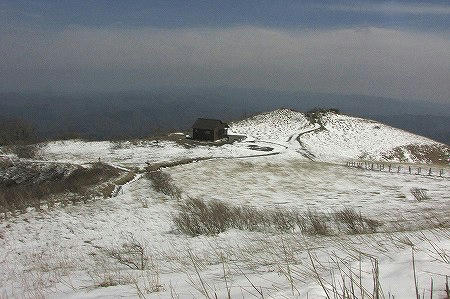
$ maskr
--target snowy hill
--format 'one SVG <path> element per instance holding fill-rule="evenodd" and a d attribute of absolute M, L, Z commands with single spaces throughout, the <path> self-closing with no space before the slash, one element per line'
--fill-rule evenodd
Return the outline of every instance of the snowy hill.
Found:
<path fill-rule="evenodd" d="M 281 144 L 302 154 L 312 160 L 341 163 L 350 160 L 387 161 L 391 162 L 430 163 L 445 164 L 449 163 L 450 148 L 446 145 L 439 143 L 427 138 L 420 136 L 370 120 L 329 112 L 318 112 L 312 115 L 286 109 L 281 109 L 257 115 L 231 124 L 231 129 L 233 133 L 245 135 L 251 140 L 269 141 Z"/>
<path fill-rule="evenodd" d="M 237 135 L 228 142 L 199 142 L 188 139 L 181 133 L 151 139 L 112 141 L 65 140 L 37 144 L 34 158 L 19 158 L 20 154 L 8 147 L 0 147 L 0 298 L 266 298 L 343 298 L 345 290 L 354 289 L 368 299 L 373 297 L 374 280 L 384 293 L 400 298 L 415 298 L 415 282 L 419 292 L 429 292 L 431 278 L 435 296 L 444 298 L 445 277 L 449 275 L 450 222 L 448 146 L 374 121 L 323 111 L 305 113 L 281 109 L 257 115 L 230 124 L 230 133 Z M 422 165 L 408 165 L 416 170 L 412 173 L 400 164 L 397 171 L 374 171 L 364 168 L 344 167 L 345 161 L 377 161 L 431 162 L 442 164 L 426 166 L 431 172 L 415 173 Z M 415 270 L 411 266 L 411 258 L 415 258 Z M 335 281 L 342 281 L 347 286 L 339 286 Z"/>

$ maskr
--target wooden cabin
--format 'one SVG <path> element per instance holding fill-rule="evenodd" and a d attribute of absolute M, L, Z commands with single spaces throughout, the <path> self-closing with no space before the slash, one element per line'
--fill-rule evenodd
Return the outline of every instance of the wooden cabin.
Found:
<path fill-rule="evenodd" d="M 227 137 L 227 131 L 228 125 L 220 120 L 212 119 L 198 118 L 195 122 L 192 127 L 193 132 L 192 137 L 194 140 L 209 141 L 214 141 L 222 139 Z"/>

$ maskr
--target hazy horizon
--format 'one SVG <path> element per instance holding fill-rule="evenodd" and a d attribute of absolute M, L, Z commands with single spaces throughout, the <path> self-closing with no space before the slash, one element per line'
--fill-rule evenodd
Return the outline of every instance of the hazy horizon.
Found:
<path fill-rule="evenodd" d="M 346 95 L 300 92 L 286 92 L 250 89 L 235 89 L 222 87 L 215 89 L 160 89 L 149 92 L 144 91 L 93 93 L 36 93 L 32 94 L 22 93 L 0 93 L 0 119 L 20 119 L 34 125 L 41 137 L 56 138 L 69 135 L 95 139 L 144 137 L 170 129 L 181 130 L 188 130 L 197 117 L 217 118 L 228 121 L 257 113 L 284 107 L 304 111 L 318 107 L 327 108 L 337 108 L 343 113 L 372 119 L 428 137 L 450 145 L 450 104 L 402 101 L 395 99 L 354 95 Z"/>
<path fill-rule="evenodd" d="M 389 1 L 369 0 L 347 1 L 306 0 L 298 1 L 149 1 L 139 0 L 131 2 L 98 0 L 94 1 L 6 0 L 0 3 L 0 118 L 17 117 L 33 123 L 48 135 L 71 131 L 81 131 L 84 135 L 99 137 L 123 135 L 138 136 L 149 134 L 156 128 L 186 128 L 195 117 L 209 116 L 226 119 L 282 107 L 306 110 L 316 107 L 331 107 L 356 116 L 373 117 L 399 127 L 448 143 L 450 122 L 450 4 L 446 1 Z"/>
<path fill-rule="evenodd" d="M 321 1 L 242 2 L 234 1 L 189 2 L 179 1 L 136 1 L 129 3 L 102 1 L 62 2 L 21 0 L 0 2 L 0 92 L 116 92 L 122 90 L 151 90 L 155 88 L 212 88 L 219 86 L 275 90 L 285 92 L 299 91 L 340 94 L 353 94 L 446 104 L 450 102 L 450 5 L 444 1 L 341 1 L 337 2 Z"/>

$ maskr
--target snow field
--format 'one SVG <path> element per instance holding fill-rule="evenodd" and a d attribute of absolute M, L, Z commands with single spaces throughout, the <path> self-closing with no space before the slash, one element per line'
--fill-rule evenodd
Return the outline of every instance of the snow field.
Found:
<path fill-rule="evenodd" d="M 308 134 L 303 138 L 305 146 L 316 155 L 319 160 L 332 162 L 339 161 L 345 161 L 353 159 L 359 159 L 379 161 L 385 160 L 384 156 L 396 148 L 412 144 L 415 145 L 439 145 L 439 143 L 424 137 L 420 136 L 398 129 L 374 121 L 343 115 L 333 114 L 329 113 L 322 118 L 323 124 L 326 130 Z M 409 162 L 421 162 L 414 159 L 414 157 L 409 157 Z"/>
<path fill-rule="evenodd" d="M 404 174 L 375 172 L 338 166 L 331 164 L 311 162 L 302 160 L 284 160 L 281 156 L 252 158 L 244 160 L 216 160 L 204 161 L 165 170 L 172 175 L 176 185 L 192 197 L 225 201 L 238 205 L 247 205 L 259 208 L 276 207 L 305 211 L 310 210 L 326 212 L 336 211 L 345 207 L 352 207 L 366 215 L 379 217 L 386 212 L 393 215 L 400 214 L 407 218 L 413 218 L 417 216 L 418 211 L 429 209 L 449 211 L 447 206 L 450 199 L 450 195 L 448 191 L 449 181 L 445 178 L 431 178 L 424 176 L 415 176 Z M 411 194 L 411 188 L 425 189 L 431 200 L 424 202 L 417 201 Z"/>
<path fill-rule="evenodd" d="M 450 237 L 448 223 L 450 193 L 448 178 L 442 178 L 370 171 L 336 165 L 364 154 L 370 159 L 383 159 L 383 154 L 393 148 L 412 143 L 434 145 L 433 141 L 369 121 L 340 115 L 327 114 L 323 119 L 324 130 L 309 122 L 302 113 L 282 109 L 233 124 L 230 129 L 235 133 L 247 135 L 247 140 L 219 146 L 184 147 L 172 141 L 108 142 L 86 142 L 78 140 L 51 142 L 41 147 L 40 153 L 42 160 L 82 165 L 99 160 L 118 167 L 143 169 L 147 162 L 175 161 L 187 158 L 207 157 L 212 159 L 164 169 L 183 192 L 183 198 L 194 197 L 204 200 L 218 200 L 231 205 L 302 212 L 334 212 L 346 207 L 386 224 L 386 231 L 371 234 L 318 236 L 264 231 L 250 232 L 231 229 L 216 236 L 188 237 L 178 232 L 172 220 L 178 211 L 178 202 L 154 191 L 144 174 L 139 174 L 124 186 L 116 197 L 38 212 L 33 210 L 0 222 L 0 298 L 175 298 L 227 297 L 227 288 L 232 298 L 241 297 L 292 298 L 326 298 L 321 281 L 329 292 L 340 281 L 360 276 L 364 287 L 371 294 L 373 287 L 373 264 L 376 258 L 379 264 L 379 280 L 386 298 L 388 293 L 398 298 L 410 298 L 415 296 L 411 256 L 411 243 L 414 249 L 419 292 L 429 293 L 430 279 L 434 281 L 434 294 L 443 296 L 445 275 L 450 275 L 449 259 Z M 145 270 L 130 269 L 117 260 L 106 255 L 105 250 L 120 251 L 130 240 L 130 236 L 144 245 L 148 266 Z M 428 200 L 418 201 L 410 191 L 415 188 L 425 190 Z M 250 150 L 249 145 L 274 148 L 271 152 Z M 443 222 L 441 226 L 430 229 L 430 216 Z M 313 154 L 315 162 L 309 161 L 305 154 Z M 268 153 L 277 153 L 271 156 L 262 156 Z"/>

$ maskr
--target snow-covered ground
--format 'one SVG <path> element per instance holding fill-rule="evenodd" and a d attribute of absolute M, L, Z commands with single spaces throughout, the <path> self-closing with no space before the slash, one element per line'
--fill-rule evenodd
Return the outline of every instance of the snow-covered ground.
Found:
<path fill-rule="evenodd" d="M 86 142 L 81 140 L 69 140 L 67 141 L 58 141 L 45 144 L 40 150 L 41 157 L 45 160 L 50 160 L 63 161 L 68 163 L 81 164 L 98 161 L 99 158 L 103 162 L 126 167 L 144 167 L 147 162 L 151 163 L 176 161 L 188 158 L 232 158 L 245 156 L 267 154 L 263 152 L 254 150 L 250 146 L 254 143 L 244 142 L 237 142 L 220 146 L 200 145 L 193 147 L 186 147 L 175 142 L 171 141 L 143 141 L 133 142 L 125 141 L 121 142 L 101 141 Z M 278 153 L 286 148 L 276 144 L 271 144 L 264 142 L 259 142 L 258 145 L 271 147 L 273 152 Z"/>
<path fill-rule="evenodd" d="M 348 116 L 330 113 L 322 117 L 322 121 L 325 129 L 313 134 L 308 134 L 302 138 L 307 149 L 315 154 L 318 160 L 332 162 L 353 159 L 384 161 L 390 161 L 401 162 L 397 157 L 388 158 L 396 148 L 400 148 L 405 157 L 403 162 L 419 163 L 428 162 L 417 157 L 406 149 L 405 146 L 410 145 L 418 146 L 425 145 L 446 148 L 447 156 L 447 162 L 450 162 L 449 157 L 449 148 L 430 139 L 382 124 L 375 121 Z"/>
<path fill-rule="evenodd" d="M 413 218 L 417 211 L 423 211 L 431 208 L 438 212 L 450 211 L 449 203 L 450 199 L 450 194 L 449 190 L 450 182 L 448 178 L 442 178 L 404 174 L 379 172 L 300 160 L 291 160 L 282 159 L 280 155 L 242 160 L 210 160 L 167 169 L 180 187 L 186 190 L 187 196 L 214 199 L 231 202 L 238 205 L 248 205 L 261 208 L 268 207 L 276 207 L 306 211 L 310 210 L 328 212 L 337 210 L 343 207 L 351 207 L 368 215 L 381 218 L 384 214 L 400 214 L 408 218 Z M 432 201 L 421 202 L 416 200 L 411 193 L 412 189 L 425 189 Z M 209 182 L 206 184 L 200 184 L 196 182 Z M 381 207 L 389 207 L 387 211 Z"/>
<path fill-rule="evenodd" d="M 302 113 L 283 109 L 231 124 L 232 133 L 248 136 L 245 140 L 219 146 L 202 145 L 184 146 L 173 141 L 89 142 L 78 140 L 51 142 L 41 146 L 38 158 L 28 163 L 62 162 L 77 165 L 99 161 L 139 172 L 149 162 L 175 161 L 190 158 L 210 158 L 205 160 L 163 169 L 182 192 L 182 198 L 195 197 L 205 201 L 216 200 L 232 205 L 284 211 L 295 211 L 303 215 L 309 212 L 333 212 L 349 207 L 362 215 L 383 223 L 377 233 L 352 235 L 344 232 L 328 236 L 306 235 L 299 232 L 254 231 L 228 230 L 215 236 L 188 237 L 177 230 L 172 217 L 179 212 L 179 202 L 155 191 L 144 173 L 137 174 L 133 180 L 125 184 L 116 197 L 38 211 L 31 209 L 26 213 L 0 220 L 0 298 L 209 298 L 227 298 L 228 289 L 231 297 L 300 298 L 326 298 L 322 283 L 330 293 L 333 286 L 340 289 L 342 280 L 350 289 L 350 279 L 357 277 L 354 287 L 359 298 L 359 275 L 364 289 L 373 294 L 373 271 L 376 264 L 379 269 L 379 282 L 385 297 L 415 298 L 414 275 L 411 256 L 413 251 L 419 292 L 429 294 L 432 277 L 434 296 L 444 296 L 445 275 L 450 275 L 450 232 L 449 228 L 450 200 L 450 182 L 448 176 L 411 175 L 405 172 L 393 173 L 346 167 L 341 164 L 351 160 L 386 160 L 385 152 L 410 144 L 429 144 L 442 146 L 428 139 L 370 121 L 333 114 L 323 116 L 321 124 L 311 123 Z M 132 269 L 113 256 L 131 242 L 141 244 L 148 259 L 145 270 Z M 419 202 L 412 190 L 422 190 L 427 197 Z M 448 173 L 450 169 L 444 165 L 435 165 Z"/>
<path fill-rule="evenodd" d="M 311 123 L 304 113 L 294 111 L 287 109 L 281 109 L 262 114 L 230 124 L 229 134 L 242 135 L 246 137 L 243 141 L 217 146 L 203 145 L 187 146 L 171 141 L 140 140 L 136 141 L 97 141 L 87 142 L 80 140 L 74 140 L 50 142 L 42 145 L 39 152 L 43 160 L 55 160 L 61 162 L 80 164 L 96 161 L 100 158 L 104 162 L 127 167 L 142 167 L 148 162 L 174 161 L 189 158 L 233 158 L 280 153 L 286 157 L 332 163 L 344 164 L 348 161 L 355 161 L 359 160 L 412 163 L 431 163 L 439 160 L 431 161 L 425 156 L 413 151 L 415 147 L 428 146 L 436 150 L 444 157 L 440 163 L 449 164 L 450 158 L 450 151 L 449 147 L 424 137 L 420 136 L 370 120 L 331 113 L 322 114 L 321 123 Z M 268 148 L 266 152 L 257 149 Z"/>
<path fill-rule="evenodd" d="M 417 163 L 432 163 L 438 160 L 432 161 L 414 150 L 419 146 L 428 146 L 442 153 L 443 158 L 440 162 L 446 164 L 450 164 L 450 150 L 448 146 L 426 138 L 370 120 L 333 113 L 323 113 L 317 123 L 311 123 L 304 113 L 286 109 L 281 109 L 265 113 L 231 124 L 231 131 L 245 135 L 255 140 L 272 141 L 286 146 L 315 161 L 322 161 L 334 163 L 344 163 L 351 160 L 383 161 Z"/>
<path fill-rule="evenodd" d="M 219 293 L 219 299 L 227 294 L 222 267 L 226 267 L 228 287 L 232 289 L 233 296 L 247 297 L 255 292 L 247 278 L 255 285 L 262 288 L 266 297 L 276 298 L 285 297 L 316 298 L 324 295 L 311 269 L 307 254 L 308 250 L 322 263 L 331 263 L 332 253 L 340 257 L 339 262 L 351 264 L 355 272 L 359 266 L 359 261 L 353 257 L 360 251 L 376 258 L 380 264 L 380 279 L 385 295 L 388 291 L 397 298 L 408 298 L 414 294 L 411 264 L 411 247 L 404 244 L 409 240 L 415 245 L 416 265 L 421 291 L 428 290 L 431 276 L 435 284 L 435 293 L 443 289 L 444 281 L 441 275 L 450 275 L 449 263 L 434 259 L 441 254 L 445 257 L 450 247 L 448 229 L 438 229 L 354 236 L 348 235 L 324 237 L 305 236 L 294 233 L 249 232 L 233 230 L 215 236 L 188 237 L 176 232 L 171 216 L 177 212 L 177 202 L 153 191 L 149 181 L 141 176 L 124 187 L 122 192 L 115 198 L 41 212 L 30 212 L 0 223 L 1 293 L 8 297 L 44 297 L 73 298 L 138 297 L 136 282 L 148 298 L 169 298 L 175 293 L 181 298 L 202 298 L 201 284 L 194 265 L 198 265 L 200 277 L 207 283 L 209 294 Z M 425 214 L 433 210 L 440 218 L 449 213 L 448 181 L 420 177 L 369 172 L 360 173 L 349 168 L 298 161 L 270 164 L 268 157 L 225 163 L 221 160 L 203 161 L 166 170 L 170 172 L 176 184 L 188 195 L 206 199 L 218 199 L 235 204 L 267 208 L 310 210 L 335 210 L 342 207 L 352 207 L 364 214 L 386 222 L 400 215 L 406 220 L 420 222 Z M 142 241 L 151 260 L 151 264 L 146 271 L 132 270 L 105 256 L 102 249 L 119 248 L 130 236 Z M 426 187 L 430 200 L 418 203 L 411 194 L 409 187 Z M 371 259 L 363 258 L 362 265 L 366 287 L 371 288 Z M 295 272 L 292 279 L 296 289 L 293 296 L 286 266 Z M 331 282 L 328 269 L 323 278 Z M 219 257 L 225 256 L 224 266 Z M 328 265 L 334 270 L 338 265 Z"/>

